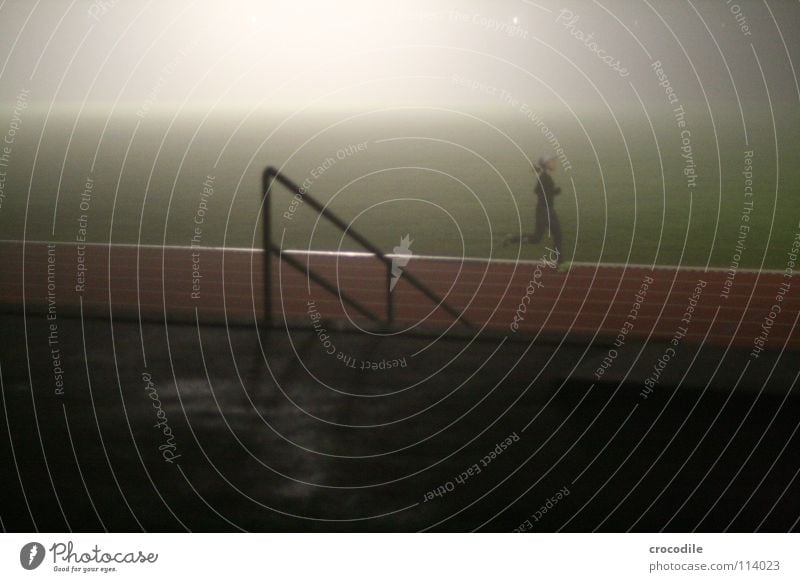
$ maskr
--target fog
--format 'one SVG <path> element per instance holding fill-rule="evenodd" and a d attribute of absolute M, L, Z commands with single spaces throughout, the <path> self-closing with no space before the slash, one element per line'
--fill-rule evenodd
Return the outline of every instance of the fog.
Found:
<path fill-rule="evenodd" d="M 432 254 L 492 255 L 505 231 L 531 227 L 531 166 L 542 153 L 557 157 L 564 193 L 558 203 L 576 259 L 728 265 L 731 238 L 740 221 L 743 159 L 752 164 L 757 202 L 748 265 L 781 267 L 782 237 L 796 226 L 800 95 L 794 64 L 800 61 L 795 32 L 800 26 L 797 2 L 715 1 L 568 2 L 513 0 L 416 0 L 394 3 L 361 0 L 272 2 L 250 0 L 145 2 L 99 0 L 71 2 L 6 0 L 0 6 L 0 132 L 12 141 L 0 162 L 0 222 L 6 238 L 73 240 L 84 185 L 91 176 L 98 192 L 91 210 L 90 240 L 186 244 L 202 181 L 215 175 L 217 192 L 206 242 L 250 246 L 259 240 L 260 173 L 266 165 L 277 165 L 301 184 L 341 148 L 368 142 L 367 153 L 351 156 L 313 182 L 313 194 L 329 201 L 344 187 L 333 208 L 353 220 L 369 202 L 400 197 L 437 200 L 464 223 L 465 247 L 432 216 L 416 244 Z M 337 245 L 336 238 L 312 236 L 313 218 L 282 223 L 292 247 Z M 392 222 L 404 217 L 399 204 L 388 225 L 372 219 L 362 228 L 391 250 L 399 239 Z M 492 229 L 480 230 L 487 225 L 481 205 L 488 208 Z M 461 182 L 475 191 L 466 204 Z"/>
<path fill-rule="evenodd" d="M 661 106 L 665 96 L 650 65 L 659 60 L 683 102 L 703 107 L 741 107 L 750 115 L 759 115 L 771 99 L 779 108 L 800 98 L 789 60 L 800 61 L 794 33 L 800 23 L 795 2 L 684 2 L 530 2 L 523 0 L 417 0 L 395 3 L 362 0 L 269 2 L 251 0 L 148 2 L 105 0 L 66 2 L 52 0 L 6 0 L 0 9 L 1 101 L 12 102 L 20 89 L 31 89 L 31 102 L 44 108 L 82 105 L 135 108 L 316 108 L 416 106 L 497 107 L 500 92 L 547 107 L 620 111 L 637 104 L 638 94 L 646 105 Z"/>

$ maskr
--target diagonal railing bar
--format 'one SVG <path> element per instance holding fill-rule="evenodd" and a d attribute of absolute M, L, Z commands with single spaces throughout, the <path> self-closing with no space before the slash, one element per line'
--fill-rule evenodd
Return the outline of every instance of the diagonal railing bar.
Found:
<path fill-rule="evenodd" d="M 394 304 L 390 286 L 392 262 L 380 249 L 316 199 L 309 192 L 302 189 L 294 182 L 283 174 L 275 167 L 266 167 L 262 177 L 263 207 L 263 238 L 266 257 L 266 264 L 264 270 L 265 300 L 265 317 L 268 323 L 272 323 L 272 281 L 271 254 L 275 254 L 282 260 L 289 262 L 290 257 L 272 243 L 271 222 L 271 193 L 273 184 L 276 180 L 305 203 L 380 260 L 387 268 L 387 324 L 392 325 L 394 321 Z M 405 271 L 404 279 L 434 303 L 440 306 L 462 324 L 468 327 L 474 326 L 457 310 L 441 298 L 411 273 Z M 333 293 L 337 293 L 352 306 L 372 319 L 376 317 L 370 311 L 368 316 L 363 307 L 350 297 L 346 297 L 338 288 L 296 260 L 292 260 L 303 269 L 315 281 Z"/>
<path fill-rule="evenodd" d="M 271 253 L 274 254 L 289 265 L 300 272 L 306 274 L 316 283 L 334 295 L 338 294 L 343 300 L 369 319 L 376 322 L 380 322 L 381 318 L 358 301 L 347 294 L 339 288 L 309 268 L 304 263 L 285 253 L 275 245 L 271 245 Z"/>

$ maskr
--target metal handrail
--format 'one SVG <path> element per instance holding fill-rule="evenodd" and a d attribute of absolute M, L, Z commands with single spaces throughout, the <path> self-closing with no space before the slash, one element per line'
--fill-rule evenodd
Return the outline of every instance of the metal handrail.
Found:
<path fill-rule="evenodd" d="M 265 302 L 265 318 L 268 323 L 272 323 L 272 280 L 270 255 L 274 254 L 294 268 L 305 272 L 316 282 L 332 293 L 338 293 L 341 298 L 370 319 L 379 320 L 377 316 L 354 299 L 345 294 L 337 287 L 295 259 L 291 258 L 272 242 L 271 223 L 271 192 L 275 179 L 294 194 L 299 196 L 312 208 L 385 264 L 387 268 L 387 325 L 394 324 L 394 304 L 390 286 L 392 262 L 381 250 L 325 206 L 274 167 L 270 166 L 265 169 L 262 177 L 263 207 L 263 240 L 266 253 L 266 263 L 264 268 Z M 405 272 L 404 279 L 421 292 L 435 304 L 440 305 L 459 322 L 468 327 L 474 326 L 458 311 L 437 295 L 412 274 Z"/>

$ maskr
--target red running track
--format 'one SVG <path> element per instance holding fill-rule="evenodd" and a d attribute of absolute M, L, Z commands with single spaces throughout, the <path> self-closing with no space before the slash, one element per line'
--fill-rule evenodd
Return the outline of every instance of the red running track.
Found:
<path fill-rule="evenodd" d="M 671 339 L 684 327 L 687 333 L 681 342 L 747 346 L 764 345 L 765 349 L 800 348 L 800 337 L 795 326 L 800 307 L 800 297 L 782 272 L 738 271 L 732 281 L 724 270 L 608 265 L 574 265 L 565 273 L 537 263 L 414 257 L 405 268 L 462 313 L 476 326 L 511 336 L 530 337 L 542 331 L 549 337 L 570 333 L 589 338 L 615 339 L 623 329 L 634 338 Z M 174 247 L 138 247 L 131 245 L 91 245 L 31 243 L 0 242 L 4 275 L 0 284 L 0 304 L 15 310 L 24 304 L 29 311 L 83 312 L 90 315 L 137 316 L 152 319 L 181 317 L 194 320 L 240 322 L 263 318 L 263 252 L 259 250 Z M 327 320 L 365 320 L 352 307 L 343 305 L 339 298 L 307 280 L 305 275 L 273 258 L 273 320 L 309 327 L 308 302 Z M 386 312 L 387 290 L 386 267 L 374 257 L 355 254 L 294 254 L 382 318 Z M 401 277 L 393 292 L 396 322 L 401 326 L 440 330 L 454 323 L 452 316 L 436 305 Z"/>

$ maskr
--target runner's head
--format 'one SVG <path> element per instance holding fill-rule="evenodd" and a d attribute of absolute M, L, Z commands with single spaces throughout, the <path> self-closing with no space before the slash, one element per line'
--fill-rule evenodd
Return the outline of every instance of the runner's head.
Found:
<path fill-rule="evenodd" d="M 545 171 L 551 172 L 555 170 L 557 161 L 555 157 L 551 155 L 544 155 L 539 158 L 538 163 L 538 167 Z"/>

